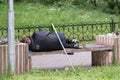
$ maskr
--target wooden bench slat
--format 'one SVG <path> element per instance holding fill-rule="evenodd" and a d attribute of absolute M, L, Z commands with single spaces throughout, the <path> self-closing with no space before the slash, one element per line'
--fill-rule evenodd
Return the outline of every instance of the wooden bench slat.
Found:
<path fill-rule="evenodd" d="M 28 55 L 30 56 L 39 55 L 41 55 L 54 54 L 64 54 L 64 51 L 62 50 L 55 50 L 57 51 L 53 51 L 41 52 L 32 52 Z M 67 53 L 70 54 L 74 54 L 74 52 L 80 52 L 83 51 L 81 52 L 86 51 L 90 51 L 90 50 L 86 48 L 80 49 L 67 48 L 66 49 Z"/>
<path fill-rule="evenodd" d="M 112 49 L 113 51 L 112 46 L 103 45 L 97 44 L 89 44 L 85 46 L 87 47 L 86 48 L 90 49 L 92 51 L 112 51 Z"/>

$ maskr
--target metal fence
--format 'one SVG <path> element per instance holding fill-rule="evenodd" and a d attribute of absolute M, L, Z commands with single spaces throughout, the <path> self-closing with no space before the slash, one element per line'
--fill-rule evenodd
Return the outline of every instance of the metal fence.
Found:
<path fill-rule="evenodd" d="M 111 22 L 105 22 L 91 23 L 87 23 L 73 24 L 55 25 L 56 28 L 58 32 L 63 32 L 67 38 L 73 38 L 77 39 L 81 41 L 92 41 L 94 40 L 96 35 L 101 34 L 105 34 L 116 31 L 120 30 L 120 23 L 119 21 L 115 22 L 112 19 Z M 44 29 L 49 31 L 52 32 L 53 32 L 52 25 L 48 26 L 34 26 L 29 25 L 25 26 L 15 26 L 15 39 L 18 40 L 22 38 L 23 37 L 32 35 L 32 33 L 38 30 Z M 7 37 L 7 27 L 3 27 L 5 28 L 0 28 L 0 38 Z"/>

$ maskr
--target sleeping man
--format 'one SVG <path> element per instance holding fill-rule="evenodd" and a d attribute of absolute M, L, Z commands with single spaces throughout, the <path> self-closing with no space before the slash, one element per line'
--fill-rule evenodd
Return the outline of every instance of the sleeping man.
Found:
<path fill-rule="evenodd" d="M 21 39 L 20 42 L 29 44 L 29 50 L 30 50 L 34 52 L 47 51 L 59 50 L 63 49 L 60 43 L 58 38 L 55 33 L 51 33 L 45 30 L 42 30 L 34 32 L 32 36 L 28 36 Z M 73 39 L 67 39 L 64 35 L 63 33 L 59 32 L 57 32 L 60 38 L 62 43 L 65 48 L 79 48 L 78 42 L 80 41 Z"/>

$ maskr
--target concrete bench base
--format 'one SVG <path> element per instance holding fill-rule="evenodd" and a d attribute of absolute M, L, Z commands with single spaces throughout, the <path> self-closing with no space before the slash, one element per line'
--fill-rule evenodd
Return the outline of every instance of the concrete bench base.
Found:
<path fill-rule="evenodd" d="M 88 44 L 90 45 L 85 46 L 91 50 L 92 58 L 92 66 L 96 66 L 107 65 L 111 65 L 112 63 L 112 47 L 104 45 L 92 44 Z"/>
<path fill-rule="evenodd" d="M 59 54 L 53 54 L 43 55 L 39 55 L 31 56 L 32 66 L 32 68 L 37 69 L 62 69 L 67 67 L 71 67 L 70 63 L 67 58 L 65 54 L 61 54 L 57 53 Z M 92 60 L 91 57 L 91 51 L 88 51 L 84 52 L 75 52 L 74 55 L 68 55 L 70 58 L 72 62 L 75 67 L 79 66 L 83 66 L 87 67 L 91 66 L 92 61 L 90 60 Z"/>
<path fill-rule="evenodd" d="M 96 66 L 107 65 L 111 65 L 112 63 L 112 51 L 93 51 L 92 54 L 92 66 Z"/>

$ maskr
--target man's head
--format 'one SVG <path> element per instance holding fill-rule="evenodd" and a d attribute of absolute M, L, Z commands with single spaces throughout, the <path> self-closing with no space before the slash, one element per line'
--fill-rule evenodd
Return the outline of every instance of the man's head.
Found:
<path fill-rule="evenodd" d="M 20 42 L 25 43 L 31 44 L 31 41 L 29 37 L 25 37 L 21 39 Z"/>

